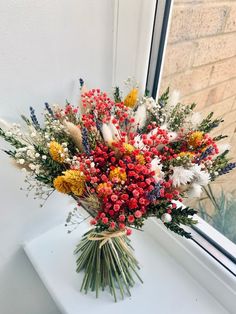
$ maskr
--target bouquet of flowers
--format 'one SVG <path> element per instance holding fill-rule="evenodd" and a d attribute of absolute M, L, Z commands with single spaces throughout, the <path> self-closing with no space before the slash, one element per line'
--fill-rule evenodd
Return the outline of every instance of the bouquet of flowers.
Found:
<path fill-rule="evenodd" d="M 77 271 L 85 271 L 81 291 L 96 290 L 96 296 L 108 286 L 112 295 L 117 301 L 117 289 L 123 298 L 126 293 L 130 294 L 130 288 L 134 285 L 136 276 L 141 282 L 138 272 L 138 262 L 134 257 L 129 237 L 133 228 L 140 229 L 148 217 L 159 218 L 167 228 L 176 233 L 187 238 L 191 238 L 191 233 L 185 231 L 182 226 L 196 224 L 193 215 L 197 212 L 192 208 L 176 205 L 176 201 L 182 202 L 183 198 L 199 196 L 203 187 L 211 181 L 235 168 L 236 163 L 229 163 L 228 150 L 224 150 L 216 143 L 226 137 L 222 135 L 211 137 L 208 133 L 224 120 L 213 117 L 213 112 L 202 120 L 199 113 L 193 113 L 194 105 L 173 104 L 168 101 L 169 94 L 168 90 L 156 101 L 147 95 L 141 96 L 137 87 L 133 86 L 127 96 L 123 98 L 118 87 L 114 89 L 113 97 L 98 89 L 87 90 L 81 79 L 81 98 L 78 106 L 73 106 L 69 103 L 62 107 L 45 103 L 44 122 L 40 124 L 32 107 L 29 118 L 22 115 L 25 127 L 15 124 L 0 129 L 0 135 L 14 147 L 5 151 L 15 162 L 20 167 L 26 171 L 26 181 L 29 185 L 28 190 L 35 188 L 37 197 L 46 198 L 55 190 L 72 196 L 80 206 L 84 207 L 91 217 L 91 228 L 82 238 L 75 251 L 77 255 Z M 67 224 L 74 223 L 75 211 L 69 213 Z"/>

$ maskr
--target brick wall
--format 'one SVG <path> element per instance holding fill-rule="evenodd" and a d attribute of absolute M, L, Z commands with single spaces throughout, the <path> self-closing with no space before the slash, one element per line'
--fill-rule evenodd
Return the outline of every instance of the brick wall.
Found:
<path fill-rule="evenodd" d="M 197 109 L 204 115 L 210 111 L 215 111 L 217 116 L 223 116 L 225 121 L 221 128 L 218 132 L 227 133 L 232 146 L 232 155 L 236 157 L 236 0 L 231 1 L 227 0 L 223 1 L 219 0 L 174 0 L 173 11 L 170 30 L 166 52 L 160 92 L 164 91 L 169 85 L 172 90 L 177 89 L 180 93 L 182 102 L 187 103 L 195 102 L 198 104 Z"/>

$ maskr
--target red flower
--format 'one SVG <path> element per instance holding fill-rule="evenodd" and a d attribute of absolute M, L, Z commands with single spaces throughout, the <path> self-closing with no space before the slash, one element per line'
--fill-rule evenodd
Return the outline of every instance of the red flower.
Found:
<path fill-rule="evenodd" d="M 131 229 L 127 229 L 126 234 L 128 236 L 132 234 L 132 230 Z"/>
<path fill-rule="evenodd" d="M 113 206 L 114 210 L 115 212 L 116 210 L 116 212 L 120 210 L 120 205 L 118 204 L 116 204 Z"/>
<path fill-rule="evenodd" d="M 129 215 L 128 217 L 128 221 L 129 223 L 133 223 L 135 219 L 133 215 Z"/>
<path fill-rule="evenodd" d="M 117 201 L 118 197 L 117 195 L 113 194 L 111 195 L 111 199 L 113 202 Z"/>
<path fill-rule="evenodd" d="M 116 225 L 114 221 L 111 222 L 109 227 L 111 228 L 109 229 L 114 229 Z"/>
<path fill-rule="evenodd" d="M 137 208 L 138 206 L 137 200 L 135 198 L 131 198 L 128 203 L 128 206 L 131 210 Z"/>
<path fill-rule="evenodd" d="M 119 229 L 123 230 L 124 228 L 125 230 L 125 224 L 123 223 L 119 223 Z"/>
<path fill-rule="evenodd" d="M 125 214 L 124 216 L 123 214 L 119 216 L 119 220 L 120 222 L 124 222 L 125 220 Z"/>
<path fill-rule="evenodd" d="M 140 210 L 136 210 L 134 214 L 135 217 L 137 218 L 141 218 L 142 216 L 142 212 Z"/>
<path fill-rule="evenodd" d="M 108 219 L 109 218 L 106 217 L 102 218 L 102 220 L 103 224 L 107 224 L 108 223 Z"/>

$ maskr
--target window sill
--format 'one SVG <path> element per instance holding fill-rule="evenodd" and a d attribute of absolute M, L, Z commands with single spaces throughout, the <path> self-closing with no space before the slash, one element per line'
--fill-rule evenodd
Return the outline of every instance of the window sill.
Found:
<path fill-rule="evenodd" d="M 182 238 L 174 234 L 168 230 L 166 228 L 161 222 L 156 219 L 151 219 L 145 227 L 147 233 L 150 228 L 148 224 L 152 224 L 155 229 L 155 238 L 185 269 L 225 307 L 229 311 L 233 313 L 235 310 L 236 284 L 236 277 L 200 246 L 196 243 L 197 239 L 193 241 Z M 190 229 L 194 237 L 199 237 L 194 230 Z"/>
<path fill-rule="evenodd" d="M 75 273 L 75 257 L 73 251 L 81 236 L 88 229 L 88 225 L 84 222 L 71 234 L 67 234 L 63 224 L 32 240 L 25 245 L 25 251 L 43 282 L 62 313 L 73 314 L 85 311 L 89 313 L 117 313 L 121 312 L 125 314 L 135 310 L 136 314 L 143 313 L 143 307 L 150 314 L 158 312 L 169 314 L 173 313 L 180 314 L 188 314 L 191 308 L 191 314 L 206 313 L 225 314 L 233 309 L 235 281 L 228 273 L 210 258 L 208 254 L 198 247 L 194 242 L 177 237 L 171 233 L 159 222 L 155 219 L 150 219 L 145 225 L 145 232 L 135 231 L 132 237 L 132 243 L 135 248 L 135 254 L 140 262 L 141 268 L 140 274 L 144 280 L 144 286 L 137 283 L 131 291 L 132 295 L 131 299 L 127 297 L 124 301 L 115 304 L 108 293 L 101 293 L 98 301 L 91 292 L 86 296 L 79 292 L 83 274 Z"/>

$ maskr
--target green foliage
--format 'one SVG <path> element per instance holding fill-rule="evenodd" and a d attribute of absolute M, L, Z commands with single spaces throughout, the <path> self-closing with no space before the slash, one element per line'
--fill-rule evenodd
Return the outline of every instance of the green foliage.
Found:
<path fill-rule="evenodd" d="M 188 232 L 184 230 L 185 229 L 181 227 L 181 225 L 190 226 L 197 223 L 197 221 L 192 218 L 193 215 L 197 213 L 198 212 L 194 209 L 187 207 L 180 207 L 173 209 L 171 214 L 172 218 L 172 221 L 168 223 L 164 223 L 167 228 L 181 236 L 188 238 L 191 238 L 191 233 Z M 159 219 L 161 219 L 161 217 L 167 210 L 171 203 L 165 203 L 163 202 L 156 205 L 150 205 L 150 206 L 149 210 L 152 211 L 153 216 L 155 216 Z"/>
<path fill-rule="evenodd" d="M 162 105 L 160 106 L 163 107 L 166 105 L 167 105 L 169 98 L 169 86 L 164 93 L 160 96 L 158 100 L 158 104 Z"/>
<path fill-rule="evenodd" d="M 26 146 L 26 145 L 22 143 L 17 139 L 13 136 L 6 135 L 8 134 L 1 128 L 0 129 L 0 137 L 1 137 L 10 144 L 17 149 L 20 148 L 22 148 Z M 10 151 L 6 151 L 9 152 L 10 154 Z"/>
<path fill-rule="evenodd" d="M 229 154 L 229 150 L 225 150 L 225 151 L 216 157 L 212 162 L 211 168 L 209 170 L 210 176 L 211 174 L 211 179 L 212 181 L 216 179 L 218 177 L 218 173 L 219 171 L 227 166 L 229 159 L 227 157 L 228 152 Z"/>
<path fill-rule="evenodd" d="M 173 131 L 175 131 L 179 129 L 184 122 L 187 116 L 192 112 L 196 105 L 197 104 L 193 103 L 190 105 L 184 105 L 180 103 L 178 103 L 173 109 L 168 120 L 169 129 Z"/>
<path fill-rule="evenodd" d="M 223 139 L 228 137 L 228 135 L 219 135 L 215 137 L 213 137 L 213 141 L 219 141 Z"/>
<path fill-rule="evenodd" d="M 40 146 L 34 145 L 36 153 L 37 151 L 41 156 L 43 155 L 47 156 L 47 158 L 41 160 L 41 165 L 44 170 L 44 172 L 45 174 L 40 173 L 40 175 L 36 175 L 36 179 L 39 181 L 49 185 L 52 187 L 53 187 L 53 181 L 55 177 L 62 174 L 62 172 L 66 170 L 65 166 L 64 165 L 57 162 L 52 159 L 48 152 L 48 150 Z"/>
<path fill-rule="evenodd" d="M 116 86 L 114 89 L 113 96 L 114 96 L 114 100 L 116 103 L 120 103 L 122 100 L 119 87 Z"/>
<path fill-rule="evenodd" d="M 208 133 L 213 129 L 219 126 L 219 124 L 223 122 L 224 120 L 220 118 L 217 118 L 213 120 L 212 119 L 214 113 L 212 111 L 201 123 L 198 129 L 203 132 L 206 133 Z"/>
<path fill-rule="evenodd" d="M 222 188 L 220 195 L 218 197 L 214 192 L 209 184 L 208 187 L 204 189 L 209 200 L 214 208 L 214 212 L 211 216 L 207 212 L 206 206 L 203 205 L 202 200 L 199 201 L 199 212 L 200 216 L 216 229 L 224 235 L 229 239 L 236 244 L 236 205 L 235 190 L 230 195 L 230 192 L 227 196 L 225 192 Z"/>

